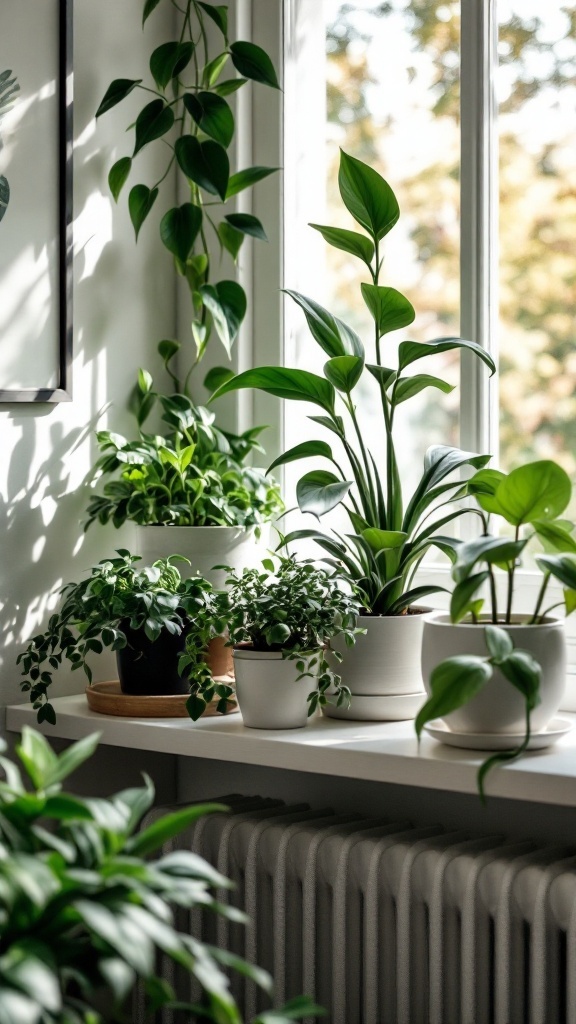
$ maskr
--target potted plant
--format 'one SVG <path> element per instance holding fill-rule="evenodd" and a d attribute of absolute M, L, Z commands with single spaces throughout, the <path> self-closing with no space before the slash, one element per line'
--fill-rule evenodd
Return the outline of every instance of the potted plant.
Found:
<path fill-rule="evenodd" d="M 489 355 L 477 344 L 454 337 L 425 342 L 401 341 L 395 369 L 382 349 L 382 337 L 412 323 L 416 315 L 409 300 L 394 288 L 381 285 L 382 241 L 399 219 L 398 201 L 388 183 L 368 165 L 341 152 L 339 184 L 342 201 L 365 233 L 313 224 L 328 243 L 355 256 L 366 265 L 370 280 L 362 285 L 362 295 L 375 326 L 370 355 L 356 332 L 313 300 L 295 292 L 287 292 L 302 308 L 312 335 L 327 357 L 322 376 L 303 370 L 280 367 L 264 367 L 244 372 L 222 383 L 212 398 L 242 388 L 257 388 L 278 397 L 313 403 L 321 413 L 310 418 L 335 438 L 344 456 L 343 461 L 326 440 L 308 440 L 280 456 L 270 468 L 309 457 L 325 458 L 330 468 L 307 472 L 298 482 L 296 494 L 300 511 L 319 518 L 342 503 L 350 521 L 351 531 L 344 536 L 325 534 L 316 528 L 294 531 L 284 538 L 284 543 L 312 537 L 358 589 L 363 607 L 359 623 L 367 632 L 347 654 L 342 667 L 343 679 L 353 694 L 349 716 L 370 718 L 409 717 L 417 710 L 423 690 L 420 663 L 422 620 L 420 601 L 442 587 L 416 586 L 413 577 L 431 546 L 444 547 L 438 531 L 466 511 L 454 503 L 461 486 L 454 474 L 464 466 L 483 467 L 490 458 L 447 446 L 432 446 L 426 453 L 422 476 L 412 496 L 404 497 L 395 440 L 396 409 L 425 388 L 433 387 L 447 394 L 453 387 L 428 373 L 410 374 L 406 371 L 422 358 L 454 349 L 467 349 L 495 371 Z M 375 387 L 382 410 L 382 443 L 372 452 L 359 421 L 354 393 L 361 379 Z"/>
<path fill-rule="evenodd" d="M 218 336 L 228 358 L 246 313 L 247 297 L 238 281 L 217 278 L 215 252 L 237 261 L 246 238 L 267 241 L 265 229 L 257 217 L 234 209 L 235 198 L 278 169 L 256 165 L 231 172 L 229 151 L 235 135 L 235 120 L 229 98 L 251 81 L 277 90 L 279 81 L 266 51 L 250 42 L 228 40 L 228 7 L 188 0 L 177 11 L 174 38 L 153 49 L 149 64 L 150 78 L 123 78 L 112 81 L 95 115 L 99 118 L 133 93 L 143 91 L 145 103 L 131 126 L 135 132 L 132 154 L 116 160 L 109 173 L 109 187 L 116 202 L 129 177 L 135 173 L 138 154 L 150 144 L 166 155 L 165 166 L 155 184 L 134 183 L 127 200 L 136 238 L 162 192 L 168 202 L 160 222 L 160 241 L 188 292 L 191 305 L 191 336 L 184 346 L 172 338 L 159 341 L 158 351 L 175 393 L 163 396 L 154 389 L 151 374 L 141 369 L 131 401 L 140 432 L 133 443 L 106 430 L 97 435 L 101 453 L 96 475 L 108 478 L 103 495 L 92 497 L 88 522 L 137 523 L 137 549 L 148 563 L 176 549 L 190 557 L 192 571 L 207 576 L 218 587 L 222 579 L 209 574 L 215 562 L 231 564 L 240 569 L 254 560 L 254 543 L 261 525 L 272 520 L 282 509 L 277 486 L 251 465 L 261 427 L 239 435 L 216 428 L 213 414 L 192 398 L 192 386 L 213 336 Z M 143 425 L 159 401 L 167 428 L 162 434 L 143 432 Z M 232 374 L 228 368 L 213 367 L 203 381 L 209 391 Z M 174 206 L 174 172 L 187 201 Z M 144 5 L 144 24 L 162 0 Z M 210 53 L 208 25 L 216 45 Z"/>
<path fill-rule="evenodd" d="M 115 651 L 122 692 L 133 694 L 188 693 L 191 682 L 201 679 L 204 685 L 213 680 L 206 654 L 210 640 L 223 632 L 225 625 L 218 612 L 217 596 L 208 582 L 199 576 L 182 580 L 174 561 L 182 561 L 181 556 L 171 556 L 151 566 L 138 568 L 139 557 L 119 548 L 117 558 L 101 561 L 82 582 L 67 584 L 62 591 L 63 600 L 60 611 L 51 616 L 46 631 L 34 637 L 17 659 L 22 666 L 24 679 L 20 684 L 37 711 L 38 721 L 56 722 L 55 712 L 48 695 L 53 674 L 66 658 L 73 670 L 83 669 L 90 683 L 93 677 L 88 661 L 105 648 Z M 216 684 L 222 712 L 228 708 L 232 690 L 224 684 Z M 185 674 L 180 674 L 179 661 L 187 639 L 189 656 Z"/>
<path fill-rule="evenodd" d="M 445 550 L 451 553 L 454 585 L 449 614 L 435 613 L 425 617 L 422 653 L 423 678 L 431 697 L 417 717 L 418 729 L 433 718 L 446 716 L 446 723 L 452 732 L 496 738 L 497 743 L 504 737 L 523 737 L 516 753 L 523 751 L 531 733 L 542 733 L 560 706 L 566 684 L 566 650 L 563 621 L 550 615 L 560 606 L 568 616 L 576 607 L 576 542 L 572 535 L 573 523 L 561 518 L 571 499 L 572 485 L 564 470 L 551 460 L 538 460 L 513 470 L 508 474 L 485 468 L 468 480 L 466 490 L 475 499 L 477 514 L 483 523 L 483 535 L 465 542 L 445 537 Z M 515 587 L 523 553 L 537 541 L 543 550 L 533 560 L 542 580 L 532 609 L 523 613 L 515 610 Z M 542 668 L 540 684 L 527 686 L 517 669 L 529 660 Z M 551 579 L 561 582 L 564 597 L 547 604 L 546 597 Z M 513 528 L 513 536 L 490 533 L 492 516 Z M 487 644 L 495 673 L 477 669 L 485 654 Z M 500 579 L 505 583 L 503 601 L 498 601 Z M 487 612 L 483 591 L 488 590 Z"/>
<path fill-rule="evenodd" d="M 227 809 L 217 804 L 194 805 L 148 821 L 144 817 L 154 804 L 154 786 L 146 776 L 143 787 L 126 789 L 107 799 L 84 799 L 62 791 L 62 783 L 92 755 L 100 736 L 85 737 L 57 756 L 42 735 L 26 728 L 16 752 L 19 764 L 2 755 L 0 763 L 6 776 L 0 787 L 0 813 L 3 821 L 2 852 L 0 859 L 0 1024 L 119 1024 L 133 1018 L 128 1009 L 137 986 L 143 987 L 147 1012 L 185 1012 L 192 1019 L 218 1020 L 222 1024 L 241 1024 L 241 1014 L 230 991 L 229 969 L 251 978 L 257 985 L 270 991 L 271 981 L 266 972 L 178 928 L 176 914 L 198 909 L 239 919 L 238 912 L 217 901 L 214 889 L 232 884 L 201 857 L 184 849 L 163 856 L 161 847 L 207 813 Z M 168 979 L 157 974 L 159 954 L 170 958 L 179 971 L 201 991 L 201 1007 L 182 1000 Z M 253 1024 L 283 1024 L 323 1012 L 306 998 L 292 1000 L 284 1009 L 262 1014 Z"/>
<path fill-rule="evenodd" d="M 342 584 L 342 580 L 323 569 L 317 568 L 308 560 L 301 562 L 291 558 L 264 559 L 261 569 L 245 569 L 241 574 L 230 572 L 227 581 L 228 589 L 220 597 L 222 615 L 227 621 L 235 668 L 236 694 L 245 725 L 252 728 L 277 729 L 301 728 L 318 707 L 325 707 L 330 700 L 340 707 L 349 700 L 349 692 L 329 663 L 328 654 L 333 640 L 339 636 L 348 647 L 353 645 L 360 630 L 355 624 L 360 603 Z M 197 701 L 192 717 L 200 717 L 211 694 L 200 681 L 191 687 Z M 338 664 L 342 657 L 339 652 L 334 652 L 334 658 Z"/>

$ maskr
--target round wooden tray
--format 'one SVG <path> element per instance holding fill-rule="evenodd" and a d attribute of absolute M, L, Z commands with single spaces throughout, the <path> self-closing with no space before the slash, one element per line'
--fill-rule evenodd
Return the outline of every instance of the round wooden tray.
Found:
<path fill-rule="evenodd" d="M 90 709 L 98 713 L 108 715 L 139 718 L 188 718 L 186 707 L 187 694 L 181 695 L 137 696 L 122 693 L 119 681 L 97 682 L 86 688 L 85 692 Z M 215 700 L 205 710 L 203 718 L 217 715 Z M 237 704 L 228 714 L 238 711 Z M 230 679 L 225 677 L 220 681 L 230 683 Z"/>

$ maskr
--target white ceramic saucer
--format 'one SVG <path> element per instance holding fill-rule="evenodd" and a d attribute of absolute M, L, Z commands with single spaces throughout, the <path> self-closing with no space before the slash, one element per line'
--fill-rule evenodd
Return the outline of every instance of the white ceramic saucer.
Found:
<path fill-rule="evenodd" d="M 350 707 L 338 707 L 329 703 L 322 708 L 323 714 L 328 717 L 356 721 L 397 721 L 413 719 L 426 700 L 426 693 L 422 691 L 414 694 L 385 695 L 352 695 Z"/>
<path fill-rule="evenodd" d="M 424 728 L 432 737 L 441 742 L 448 745 L 467 749 L 496 751 L 513 749 L 519 745 L 522 739 L 522 735 L 515 733 L 491 734 L 459 732 L 451 729 L 442 719 L 436 719 L 426 724 Z M 552 745 L 572 730 L 572 722 L 562 717 L 556 717 L 549 722 L 546 728 L 537 733 L 532 734 L 528 747 L 529 751 L 543 749 Z"/>

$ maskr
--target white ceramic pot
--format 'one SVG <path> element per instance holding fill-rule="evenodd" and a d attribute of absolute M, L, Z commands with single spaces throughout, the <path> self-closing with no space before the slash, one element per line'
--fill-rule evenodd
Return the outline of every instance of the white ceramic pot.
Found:
<path fill-rule="evenodd" d="M 288 729 L 301 728 L 306 725 L 308 709 L 307 697 L 314 685 L 310 677 L 297 681 L 299 673 L 295 661 L 283 659 L 280 652 L 257 652 L 248 648 L 233 650 L 236 694 L 245 727 L 264 729 Z"/>
<path fill-rule="evenodd" d="M 207 526 L 209 527 L 149 525 L 136 527 L 135 552 L 141 556 L 145 565 L 172 554 L 181 554 L 190 559 L 191 565 L 177 563 L 179 570 L 184 578 L 198 573 L 210 581 L 216 589 L 224 589 L 226 574 L 225 570 L 214 570 L 214 565 L 227 565 L 240 573 L 244 568 L 256 566 L 264 555 L 267 538 L 267 529 L 263 526 L 263 535 L 258 542 L 255 537 L 254 528 Z"/>
<path fill-rule="evenodd" d="M 512 625 L 499 624 L 510 636 L 516 648 L 528 650 L 541 665 L 540 702 L 531 714 L 531 726 L 533 733 L 544 729 L 560 707 L 566 684 L 566 647 L 563 621 L 552 619 L 538 625 L 522 625 L 520 616 L 514 616 Z M 525 703 L 519 691 L 496 669 L 491 680 L 468 704 L 446 716 L 445 721 L 455 731 L 471 733 L 523 733 L 525 725 Z M 482 624 L 453 624 L 446 613 L 434 613 L 425 617 L 422 651 L 422 669 L 426 690 L 430 693 L 429 680 L 433 669 L 446 658 L 461 655 L 477 655 L 484 656 L 488 654 Z"/>

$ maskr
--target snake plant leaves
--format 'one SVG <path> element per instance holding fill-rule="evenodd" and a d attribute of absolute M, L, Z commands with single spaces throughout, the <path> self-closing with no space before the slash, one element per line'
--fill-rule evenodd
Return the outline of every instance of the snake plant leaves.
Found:
<path fill-rule="evenodd" d="M 135 230 L 136 238 L 137 239 L 141 227 L 149 213 L 158 195 L 158 187 L 151 190 L 146 186 L 141 184 L 133 187 L 130 192 L 128 201 L 130 217 Z"/>
<path fill-rule="evenodd" d="M 364 368 L 364 363 L 363 359 L 357 356 L 346 355 L 334 357 L 325 363 L 323 370 L 326 377 L 338 391 L 348 394 L 352 391 L 360 379 Z"/>
<path fill-rule="evenodd" d="M 154 50 L 150 58 L 150 70 L 158 89 L 164 91 L 171 80 L 177 77 L 187 66 L 192 58 L 195 47 L 191 41 L 171 41 L 161 45 Z"/>
<path fill-rule="evenodd" d="M 272 167 L 268 167 L 256 165 L 238 172 L 230 176 L 226 196 L 227 200 L 245 189 L 252 186 L 270 175 L 276 172 L 279 168 Z"/>
<path fill-rule="evenodd" d="M 430 375 L 422 374 L 407 378 L 403 378 L 397 381 L 394 391 L 394 403 L 397 405 L 411 398 L 426 388 L 433 387 L 438 389 L 447 395 L 455 389 L 455 385 L 451 385 L 439 378 Z"/>
<path fill-rule="evenodd" d="M 267 85 L 276 89 L 280 88 L 273 64 L 266 52 L 260 47 L 252 43 L 239 41 L 230 45 L 230 55 L 235 68 L 243 76 L 254 81 Z"/>
<path fill-rule="evenodd" d="M 468 577 L 456 585 L 451 596 L 450 607 L 450 615 L 452 623 L 458 623 L 467 615 L 470 610 L 471 603 L 477 592 L 489 577 L 489 573 L 486 569 Z"/>
<path fill-rule="evenodd" d="M 110 170 L 108 177 L 108 183 L 114 199 L 117 203 L 121 191 L 130 173 L 132 165 L 132 160 L 128 157 L 124 157 L 117 161 Z"/>
<path fill-rule="evenodd" d="M 229 146 L 234 134 L 234 119 L 232 111 L 228 103 L 218 95 L 205 91 L 201 91 L 197 94 L 188 93 L 184 97 L 184 105 L 202 132 L 209 136 L 225 148 Z"/>
<path fill-rule="evenodd" d="M 379 338 L 385 334 L 407 326 L 413 323 L 415 319 L 415 310 L 411 303 L 404 295 L 394 288 L 371 284 L 361 283 L 361 290 L 364 300 L 378 328 Z"/>
<path fill-rule="evenodd" d="M 400 211 L 394 192 L 388 184 L 375 170 L 356 158 L 350 156 L 341 150 L 339 173 L 339 188 L 343 202 L 356 221 L 378 240 L 384 237 L 398 221 Z"/>
<path fill-rule="evenodd" d="M 333 457 L 332 451 L 330 447 L 326 442 L 319 440 L 313 440 L 300 443 L 287 451 L 277 458 L 268 468 L 267 473 L 272 472 L 274 468 L 303 458 L 314 457 L 325 457 L 332 461 Z"/>
<path fill-rule="evenodd" d="M 147 144 L 165 135 L 172 127 L 174 123 L 174 114 L 172 109 L 166 105 L 162 99 L 157 99 L 146 105 L 140 113 L 136 121 L 136 138 L 134 152 L 134 156 Z"/>
<path fill-rule="evenodd" d="M 234 228 L 238 231 L 264 241 L 268 241 L 266 233 L 262 224 L 258 218 L 248 213 L 233 213 L 225 216 L 225 220 Z"/>
<path fill-rule="evenodd" d="M 517 468 L 507 475 L 500 483 L 496 491 L 495 499 L 505 519 L 514 526 L 519 526 L 537 519 L 554 519 L 562 513 L 570 501 L 572 489 L 570 479 L 565 471 L 551 460 L 540 460 Z"/>
<path fill-rule="evenodd" d="M 430 680 L 431 696 L 418 713 L 415 723 L 416 732 L 419 739 L 425 724 L 438 717 L 443 717 L 466 704 L 481 690 L 492 677 L 493 671 L 492 666 L 484 659 L 470 654 L 447 659 L 435 668 L 431 674 Z"/>
<path fill-rule="evenodd" d="M 160 224 L 160 233 L 163 243 L 169 251 L 183 263 L 187 260 L 202 223 L 202 212 L 201 208 L 191 203 L 186 203 L 181 206 L 170 209 L 163 217 Z"/>
<path fill-rule="evenodd" d="M 202 143 L 193 135 L 185 135 L 178 139 L 175 144 L 176 158 L 181 169 L 188 178 L 202 188 L 224 200 L 226 196 L 229 177 L 229 160 L 226 151 L 219 143 L 209 140 Z"/>
<path fill-rule="evenodd" d="M 536 556 L 536 562 L 543 572 L 552 574 L 557 579 L 566 587 L 572 590 L 576 590 L 576 558 L 568 554 L 561 554 L 553 555 L 546 554 Z"/>
<path fill-rule="evenodd" d="M 374 245 L 373 241 L 360 233 L 345 229 L 310 223 L 309 226 L 320 233 L 327 243 L 334 247 L 360 258 L 369 266 L 374 256 Z"/>
<path fill-rule="evenodd" d="M 109 86 L 96 112 L 97 118 L 120 102 L 142 82 L 142 79 L 135 80 L 127 79 L 116 79 Z"/>
<path fill-rule="evenodd" d="M 197 6 L 201 8 L 212 20 L 217 26 L 225 37 L 227 36 L 228 27 L 227 16 L 227 7 L 223 5 L 214 5 L 206 3 L 201 0 L 197 0 Z"/>
<path fill-rule="evenodd" d="M 322 377 L 308 371 L 274 366 L 268 366 L 245 371 L 224 384 L 216 391 L 210 400 L 229 392 L 246 388 L 255 388 L 280 398 L 310 402 L 318 405 L 331 415 L 334 409 L 335 393 L 333 386 Z"/>
<path fill-rule="evenodd" d="M 6 212 L 10 197 L 10 189 L 8 181 L 4 176 L 0 176 L 0 220 L 1 222 Z"/>
<path fill-rule="evenodd" d="M 161 0 L 145 0 L 142 24 L 144 25 L 147 19 L 158 5 Z"/>
<path fill-rule="evenodd" d="M 488 366 L 492 375 L 497 371 L 493 360 L 487 351 L 475 342 L 457 338 L 442 338 L 424 343 L 412 341 L 401 342 L 399 346 L 399 370 L 401 371 L 412 362 L 430 355 L 456 349 L 464 349 L 474 353 Z"/>
<path fill-rule="evenodd" d="M 223 247 L 232 257 L 235 263 L 244 240 L 245 235 L 230 224 L 225 220 L 218 225 L 217 231 L 219 239 Z"/>
<path fill-rule="evenodd" d="M 247 306 L 246 295 L 243 288 L 235 281 L 220 281 L 213 285 L 208 284 L 201 286 L 200 293 L 204 304 L 212 315 L 217 333 L 229 357 L 231 354 L 231 349 L 245 315 Z"/>
<path fill-rule="evenodd" d="M 353 355 L 363 359 L 364 355 L 363 345 L 358 335 L 342 321 L 312 299 L 289 289 L 285 289 L 286 293 L 300 306 L 305 315 L 311 334 L 323 350 L 331 357 Z"/>
<path fill-rule="evenodd" d="M 353 481 L 342 481 L 334 473 L 323 470 L 316 470 L 310 472 L 299 480 L 296 489 L 297 502 L 301 512 L 308 512 L 319 518 L 333 509 L 346 497 L 352 485 Z"/>

